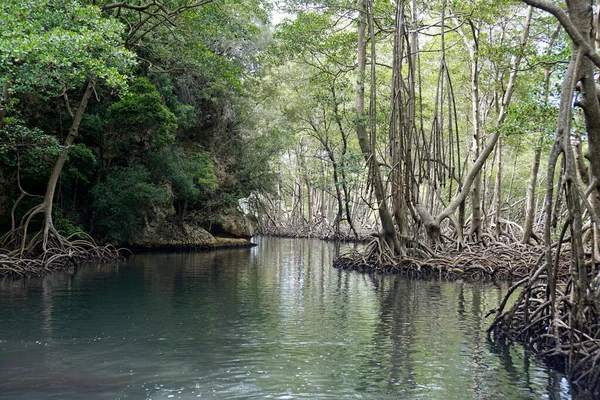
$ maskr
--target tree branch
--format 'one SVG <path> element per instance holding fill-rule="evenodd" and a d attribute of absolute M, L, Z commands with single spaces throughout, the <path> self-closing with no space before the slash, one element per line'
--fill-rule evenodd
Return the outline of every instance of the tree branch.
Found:
<path fill-rule="evenodd" d="M 563 27 L 573 42 L 596 66 L 600 67 L 600 56 L 582 36 L 571 20 L 566 11 L 556 4 L 548 0 L 521 0 L 525 3 L 534 7 L 548 12 L 557 18 L 557 19 Z"/>
<path fill-rule="evenodd" d="M 185 4 L 173 10 L 169 10 L 162 2 L 156 1 L 152 1 L 147 3 L 143 5 L 136 5 L 130 4 L 126 2 L 121 2 L 108 4 L 100 7 L 103 10 L 108 10 L 118 8 L 123 9 L 121 8 L 142 12 L 147 12 L 150 8 L 155 7 L 161 10 L 165 14 L 169 16 L 175 15 L 186 9 L 197 8 L 208 4 L 214 1 L 212 0 L 202 0 L 189 4 Z"/>

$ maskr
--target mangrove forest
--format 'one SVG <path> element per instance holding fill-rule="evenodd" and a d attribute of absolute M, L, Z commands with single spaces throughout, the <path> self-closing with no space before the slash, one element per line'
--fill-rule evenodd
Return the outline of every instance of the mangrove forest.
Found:
<path fill-rule="evenodd" d="M 374 300 L 394 307 L 375 311 L 398 319 L 415 311 L 394 298 L 402 291 L 418 294 L 418 284 L 446 299 L 474 296 L 477 328 L 492 346 L 520 346 L 564 373 L 576 398 L 600 399 L 600 2 L 577 0 L 124 0 L 1 0 L 0 11 L 0 286 L 56 274 L 74 274 L 87 263 L 128 266 L 127 258 L 147 251 L 160 259 L 173 252 L 249 247 L 255 235 L 266 249 L 261 262 L 285 254 L 270 237 L 332 242 L 346 250 L 321 258 L 340 277 L 368 276 L 378 294 Z M 490 303 L 478 288 L 465 296 L 463 285 L 475 282 L 508 286 Z M 227 315 L 217 301 L 207 306 Z M 229 286 L 214 271 L 215 284 Z M 297 257 L 312 259 L 303 246 Z M 379 281 L 389 274 L 404 281 Z M 329 276 L 327 285 L 343 287 Z M 194 266 L 184 257 L 177 265 Z M 460 285 L 434 287 L 432 282 Z M 371 307 L 361 296 L 360 307 Z"/>

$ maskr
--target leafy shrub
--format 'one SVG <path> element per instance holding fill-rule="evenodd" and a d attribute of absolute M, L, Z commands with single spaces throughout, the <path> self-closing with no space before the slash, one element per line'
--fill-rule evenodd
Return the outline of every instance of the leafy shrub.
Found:
<path fill-rule="evenodd" d="M 84 235 L 79 236 L 78 233 L 85 232 L 84 228 L 76 224 L 68 218 L 59 218 L 54 221 L 54 225 L 58 232 L 62 235 L 66 237 L 83 238 L 87 237 Z"/>
<path fill-rule="evenodd" d="M 108 150 L 110 158 L 121 158 L 121 166 L 145 160 L 148 153 L 159 150 L 174 142 L 174 133 L 177 127 L 177 118 L 165 105 L 158 90 L 146 78 L 138 78 L 131 85 L 128 93 L 117 102 L 109 106 L 108 123 L 111 128 L 107 136 L 107 142 L 112 143 L 114 148 Z"/>
<path fill-rule="evenodd" d="M 40 129 L 28 127 L 20 117 L 16 116 L 5 117 L 0 131 L 0 175 L 9 176 L 16 180 L 17 165 L 18 167 L 22 186 L 28 191 L 35 194 L 42 194 L 56 157 L 62 148 L 55 137 L 44 134 Z M 12 182 L 7 190 L 17 189 L 16 182 Z"/>
<path fill-rule="evenodd" d="M 109 175 L 105 182 L 98 183 L 92 190 L 93 226 L 97 233 L 101 234 L 108 240 L 123 243 L 131 242 L 143 231 L 147 217 L 152 213 L 154 207 L 165 205 L 172 199 L 168 189 L 156 185 L 151 181 L 149 173 L 145 167 L 138 165 L 120 169 Z"/>
<path fill-rule="evenodd" d="M 195 153 L 191 155 L 186 155 L 170 150 L 155 156 L 151 163 L 155 168 L 160 180 L 169 182 L 173 190 L 176 200 L 191 204 L 214 193 L 218 186 L 213 164 L 209 156 L 203 153 Z"/>

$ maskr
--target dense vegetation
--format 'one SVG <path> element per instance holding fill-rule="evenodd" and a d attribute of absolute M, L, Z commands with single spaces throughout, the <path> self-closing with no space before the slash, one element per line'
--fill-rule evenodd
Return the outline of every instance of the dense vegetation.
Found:
<path fill-rule="evenodd" d="M 277 152 L 279 142 L 263 139 L 273 133 L 256 127 L 261 116 L 254 109 L 258 93 L 252 91 L 263 72 L 259 60 L 270 40 L 266 6 L 259 1 L 199 2 L 179 1 L 142 4 L 68 0 L 52 1 L 4 1 L 0 7 L 3 28 L 0 34 L 0 84 L 3 94 L 0 122 L 0 228 L 10 234 L 4 238 L 5 247 L 16 249 L 22 255 L 34 255 L 54 245 L 66 245 L 62 238 L 79 231 L 86 232 L 95 238 L 120 244 L 131 244 L 142 234 L 146 225 L 162 207 L 177 222 L 187 221 L 208 227 L 220 215 L 238 209 L 237 200 L 269 185 L 268 160 Z"/>
<path fill-rule="evenodd" d="M 279 1 L 278 6 L 290 16 L 273 28 L 269 25 L 272 2 L 264 0 L 222 0 L 139 2 L 11 0 L 0 3 L 0 65 L 0 223 L 6 266 L 19 260 L 98 249 L 82 231 L 103 242 L 134 244 L 156 217 L 165 214 L 173 225 L 218 226 L 224 215 L 245 210 L 255 219 L 262 233 L 340 238 L 375 236 L 365 254 L 353 254 L 337 261 L 339 267 L 474 277 L 484 276 L 522 278 L 509 294 L 520 293 L 514 306 L 506 311 L 506 301 L 498 308 L 491 331 L 497 339 L 524 340 L 546 356 L 569 359 L 571 377 L 596 391 L 600 385 L 599 303 L 600 107 L 595 76 L 599 65 L 596 10 L 582 0 L 570 0 L 560 5 L 548 0 L 403 2 L 371 0 Z"/>

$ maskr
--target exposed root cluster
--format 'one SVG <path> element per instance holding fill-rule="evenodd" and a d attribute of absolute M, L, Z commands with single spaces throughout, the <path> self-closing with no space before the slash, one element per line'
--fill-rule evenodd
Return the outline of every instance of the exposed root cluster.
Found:
<path fill-rule="evenodd" d="M 465 279 L 470 280 L 509 279 L 518 279 L 528 275 L 531 268 L 535 265 L 542 253 L 542 248 L 514 244 L 509 247 L 505 244 L 497 242 L 484 247 L 479 245 L 470 247 L 459 252 L 450 250 L 446 251 L 444 256 L 436 255 L 425 249 L 415 248 L 408 248 L 406 256 L 393 256 L 391 252 L 382 248 L 382 241 L 374 238 L 363 252 L 353 251 L 340 257 L 333 262 L 335 268 L 365 272 L 382 273 L 396 273 L 415 278 L 431 278 L 447 280 Z"/>
<path fill-rule="evenodd" d="M 572 254 L 567 245 L 555 261 L 553 268 L 557 283 L 554 293 L 549 289 L 546 265 L 542 262 L 543 248 L 514 244 L 508 245 L 497 241 L 486 245 L 471 245 L 459 252 L 446 250 L 444 257 L 431 253 L 425 255 L 427 249 L 408 248 L 405 256 L 394 256 L 382 240 L 375 239 L 361 252 L 355 250 L 334 260 L 335 268 L 372 273 L 394 273 L 413 278 L 452 280 L 458 279 L 473 280 L 488 280 L 501 279 L 516 282 L 509 290 L 502 303 L 487 316 L 494 314 L 495 318 L 488 331 L 491 340 L 502 343 L 521 342 L 529 346 L 544 359 L 563 365 L 573 386 L 581 398 L 600 399 L 600 298 L 595 298 L 593 289 L 588 291 L 583 301 L 573 301 L 573 282 L 570 267 Z M 600 275 L 591 262 L 588 262 L 588 281 L 600 290 Z"/>
<path fill-rule="evenodd" d="M 598 307 L 598 300 L 588 295 L 584 301 L 572 301 L 573 282 L 566 263 L 561 263 L 556 290 L 553 296 L 548 289 L 546 267 L 542 266 L 529 276 L 521 280 L 514 285 L 498 308 L 489 313 L 495 313 L 495 318 L 488 330 L 489 337 L 498 342 L 507 342 L 518 341 L 529 346 L 544 359 L 563 364 L 574 387 L 582 392 L 581 398 L 600 398 L 600 311 Z M 506 310 L 508 301 L 512 294 L 518 294 L 515 304 Z M 590 282 L 594 277 L 594 273 L 590 268 L 589 274 Z"/>
<path fill-rule="evenodd" d="M 90 238 L 83 239 L 61 238 L 62 240 L 56 242 L 57 246 L 50 247 L 45 251 L 36 256 L 28 257 L 21 257 L 17 255 L 15 251 L 8 251 L 0 248 L 0 277 L 7 277 L 19 278 L 37 276 L 41 276 L 56 270 L 63 270 L 76 267 L 85 262 L 119 262 L 125 259 L 124 253 L 126 250 L 122 249 L 118 249 L 111 245 L 102 246 L 97 244 Z"/>

